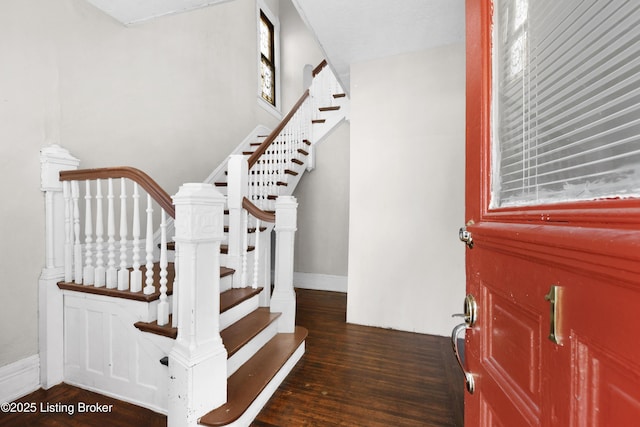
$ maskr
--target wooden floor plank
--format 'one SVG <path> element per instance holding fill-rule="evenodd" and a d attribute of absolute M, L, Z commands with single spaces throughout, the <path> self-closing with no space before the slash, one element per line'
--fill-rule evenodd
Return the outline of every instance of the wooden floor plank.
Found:
<path fill-rule="evenodd" d="M 46 427 L 57 426 L 74 427 L 97 426 L 124 427 L 138 426 L 153 427 L 166 427 L 166 416 L 159 414 L 147 409 L 65 384 L 60 384 L 48 390 L 41 389 L 18 400 L 18 402 L 36 405 L 36 412 L 18 412 L 10 413 L 0 410 L 0 426 L 7 427 Z M 100 413 L 85 411 L 81 412 L 83 404 L 94 405 L 98 402 L 106 412 Z"/>
<path fill-rule="evenodd" d="M 458 427 L 463 425 L 463 379 L 455 361 L 448 338 L 346 324 L 346 294 L 305 290 L 297 290 L 298 304 L 297 322 L 309 330 L 306 347 L 307 351 L 301 362 L 287 378 L 253 423 L 255 427 L 320 426 L 361 426 L 365 427 L 408 426 L 451 426 Z"/>
<path fill-rule="evenodd" d="M 255 427 L 344 426 L 350 427 L 429 426 L 463 426 L 463 378 L 453 356 L 448 338 L 394 331 L 346 324 L 346 295 L 340 293 L 304 290 L 297 289 L 297 323 L 307 328 L 309 332 L 306 342 L 307 352 L 251 425 Z M 0 426 L 152 426 L 166 426 L 166 417 L 123 402 L 115 401 L 112 413 L 103 415 L 89 414 L 14 414 L 0 413 Z M 68 386 L 58 386 L 46 392 L 41 390 L 19 400 L 23 402 L 109 402 L 114 400 Z"/>

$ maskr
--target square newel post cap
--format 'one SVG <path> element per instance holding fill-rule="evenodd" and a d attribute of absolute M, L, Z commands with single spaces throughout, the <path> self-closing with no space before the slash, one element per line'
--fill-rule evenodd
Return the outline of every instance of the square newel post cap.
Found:
<path fill-rule="evenodd" d="M 60 180 L 59 173 L 65 170 L 73 170 L 79 168 L 80 160 L 72 156 L 69 151 L 56 144 L 52 144 L 42 148 L 40 152 L 41 170 L 41 187 L 42 191 L 51 191 L 60 190 L 62 187 Z"/>
<path fill-rule="evenodd" d="M 176 240 L 193 240 L 197 241 L 218 240 L 223 239 L 223 216 L 225 197 L 210 184 L 204 183 L 186 183 L 181 186 L 177 194 L 172 197 L 176 210 Z"/>
<path fill-rule="evenodd" d="M 276 215 L 276 222 L 275 227 L 276 231 L 295 231 L 297 228 L 297 210 L 298 204 L 296 198 L 293 196 L 279 196 L 275 203 Z"/>

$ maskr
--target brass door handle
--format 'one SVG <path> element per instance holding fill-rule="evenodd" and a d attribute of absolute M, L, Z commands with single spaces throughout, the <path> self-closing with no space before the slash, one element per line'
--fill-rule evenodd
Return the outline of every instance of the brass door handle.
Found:
<path fill-rule="evenodd" d="M 544 296 L 545 300 L 550 302 L 550 333 L 548 338 L 556 344 L 562 345 L 562 338 L 559 333 L 560 327 L 560 320 L 561 313 L 560 311 L 561 287 L 556 285 L 552 285 L 548 294 Z"/>

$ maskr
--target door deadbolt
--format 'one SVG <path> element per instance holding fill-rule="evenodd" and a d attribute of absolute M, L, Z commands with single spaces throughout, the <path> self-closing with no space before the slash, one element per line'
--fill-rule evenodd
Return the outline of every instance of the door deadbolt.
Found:
<path fill-rule="evenodd" d="M 468 231 L 466 226 L 464 226 L 459 229 L 459 239 L 466 244 L 469 249 L 472 249 L 474 244 L 472 235 L 470 231 Z"/>
<path fill-rule="evenodd" d="M 460 317 L 464 318 L 465 323 L 467 327 L 473 327 L 477 320 L 477 304 L 475 298 L 472 294 L 468 294 L 465 298 L 464 302 L 463 313 L 455 314 L 451 317 Z"/>

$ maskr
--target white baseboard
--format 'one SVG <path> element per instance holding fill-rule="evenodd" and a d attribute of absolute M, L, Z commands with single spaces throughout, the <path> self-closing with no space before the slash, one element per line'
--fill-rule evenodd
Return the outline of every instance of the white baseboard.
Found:
<path fill-rule="evenodd" d="M 40 362 L 38 354 L 19 360 L 8 365 L 0 367 L 0 403 L 9 402 L 15 400 L 40 388 Z"/>
<path fill-rule="evenodd" d="M 347 293 L 347 276 L 332 275 L 309 273 L 294 272 L 293 282 L 295 287 L 298 288 L 329 291 Z"/>

